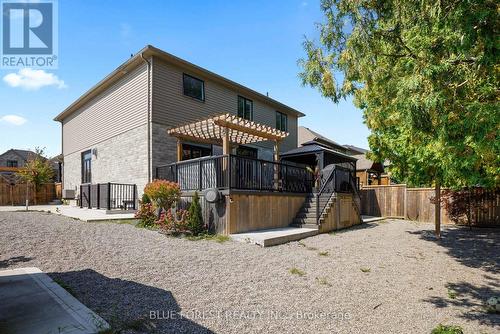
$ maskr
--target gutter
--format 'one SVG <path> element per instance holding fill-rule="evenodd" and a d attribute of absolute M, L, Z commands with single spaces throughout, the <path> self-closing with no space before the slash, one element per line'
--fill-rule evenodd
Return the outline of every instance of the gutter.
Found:
<path fill-rule="evenodd" d="M 142 53 L 140 55 L 144 62 L 145 61 L 147 65 L 148 71 L 148 84 L 147 101 L 148 99 L 147 106 L 147 127 L 148 149 L 148 182 L 152 182 L 151 171 L 152 166 L 151 159 L 151 147 L 152 143 L 151 136 L 151 62 L 144 57 L 144 52 L 140 52 Z"/>

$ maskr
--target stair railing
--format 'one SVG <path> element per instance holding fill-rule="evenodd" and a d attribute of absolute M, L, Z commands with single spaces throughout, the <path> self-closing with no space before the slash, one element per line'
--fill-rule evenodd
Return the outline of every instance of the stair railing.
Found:
<path fill-rule="evenodd" d="M 324 211 L 331 197 L 335 192 L 336 174 L 336 170 L 337 169 L 333 168 L 328 175 L 324 182 L 321 182 L 321 186 L 320 189 L 316 195 L 316 224 L 319 225 L 320 223 L 320 218 Z M 320 199 L 321 195 L 330 193 L 328 199 L 320 209 Z"/>

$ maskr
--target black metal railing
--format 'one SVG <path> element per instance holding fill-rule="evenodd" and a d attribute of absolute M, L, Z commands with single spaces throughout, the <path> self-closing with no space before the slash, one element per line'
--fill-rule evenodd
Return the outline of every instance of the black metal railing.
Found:
<path fill-rule="evenodd" d="M 352 193 L 354 197 L 359 197 L 354 170 L 339 166 L 334 166 L 326 177 L 321 181 L 320 188 L 316 195 L 316 220 L 318 225 L 320 223 L 320 219 L 334 193 Z"/>
<path fill-rule="evenodd" d="M 80 207 L 103 209 L 111 210 L 114 209 L 119 209 L 126 210 L 131 209 L 135 210 L 137 207 L 137 186 L 133 184 L 105 183 L 100 183 L 98 184 L 84 184 L 80 185 Z"/>
<path fill-rule="evenodd" d="M 156 178 L 170 180 L 178 183 L 181 189 L 185 191 L 202 190 L 210 188 L 273 191 L 301 193 L 307 193 L 312 191 L 314 182 L 312 174 L 308 172 L 306 168 L 275 162 L 232 155 L 222 155 L 189 160 L 156 168 Z"/>

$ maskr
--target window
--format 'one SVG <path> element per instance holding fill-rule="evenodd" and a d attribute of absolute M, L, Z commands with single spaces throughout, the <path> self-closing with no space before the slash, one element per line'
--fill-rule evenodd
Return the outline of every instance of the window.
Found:
<path fill-rule="evenodd" d="M 240 117 L 249 120 L 253 120 L 253 101 L 248 99 L 241 96 L 238 96 L 238 117 Z"/>
<path fill-rule="evenodd" d="M 242 145 L 238 146 L 236 150 L 236 154 L 239 156 L 251 158 L 255 158 L 256 160 L 258 151 L 256 148 L 254 148 L 246 146 L 240 146 Z"/>
<path fill-rule="evenodd" d="M 212 154 L 212 150 L 211 147 L 198 146 L 189 144 L 182 144 L 182 160 L 186 160 L 198 158 L 206 156 L 210 156 Z"/>
<path fill-rule="evenodd" d="M 81 155 L 81 167 L 82 183 L 91 183 L 91 156 L 92 158 L 91 150 L 90 150 L 83 152 Z"/>
<path fill-rule="evenodd" d="M 278 130 L 287 131 L 288 131 L 287 116 L 287 115 L 280 112 L 276 111 L 276 127 Z"/>
<path fill-rule="evenodd" d="M 199 100 L 204 101 L 205 100 L 204 85 L 204 81 L 201 80 L 186 74 L 183 74 L 183 94 Z"/>
<path fill-rule="evenodd" d="M 6 165 L 7 163 L 7 167 L 18 167 L 18 161 L 14 160 L 7 160 Z"/>

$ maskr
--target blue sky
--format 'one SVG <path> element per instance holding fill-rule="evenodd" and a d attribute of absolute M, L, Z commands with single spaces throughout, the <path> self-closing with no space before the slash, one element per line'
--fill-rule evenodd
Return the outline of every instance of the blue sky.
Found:
<path fill-rule="evenodd" d="M 255 1 L 95 1 L 60 0 L 58 4 L 59 38 L 59 66 L 57 70 L 48 70 L 44 73 L 23 73 L 29 78 L 43 81 L 46 85 L 42 87 L 29 87 L 17 84 L 20 74 L 15 70 L 0 70 L 0 146 L 0 152 L 10 148 L 24 148 L 45 147 L 50 156 L 60 153 L 60 125 L 52 119 L 78 97 L 144 46 L 150 44 L 265 94 L 305 113 L 306 117 L 300 119 L 299 124 L 309 127 L 340 143 L 368 147 L 366 136 L 370 133 L 363 123 L 361 111 L 355 108 L 350 100 L 336 104 L 324 98 L 314 89 L 302 86 L 298 77 L 297 60 L 304 55 L 301 44 L 305 35 L 311 37 L 318 36 L 313 24 L 322 18 L 318 0 Z"/>

